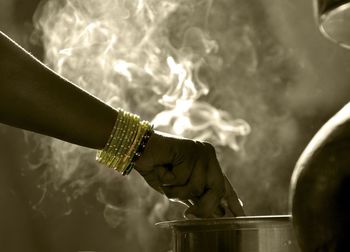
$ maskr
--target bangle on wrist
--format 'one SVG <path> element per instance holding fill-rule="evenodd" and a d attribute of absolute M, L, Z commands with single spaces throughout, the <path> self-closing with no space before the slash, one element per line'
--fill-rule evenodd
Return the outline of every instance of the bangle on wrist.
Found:
<path fill-rule="evenodd" d="M 118 109 L 118 115 L 110 136 L 104 148 L 98 151 L 96 157 L 97 161 L 125 175 L 129 174 L 134 167 L 136 161 L 142 154 L 150 137 L 154 133 L 153 128 L 148 121 L 140 121 L 140 119 L 137 115 Z"/>

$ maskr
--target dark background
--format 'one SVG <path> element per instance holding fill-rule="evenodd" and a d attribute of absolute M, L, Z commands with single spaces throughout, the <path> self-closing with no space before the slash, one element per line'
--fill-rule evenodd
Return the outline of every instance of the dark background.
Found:
<path fill-rule="evenodd" d="M 327 119 L 349 101 L 350 86 L 348 82 L 350 75 L 350 52 L 335 45 L 323 38 L 317 29 L 311 1 L 299 0 L 290 1 L 286 0 L 230 1 L 214 1 L 210 30 L 212 35 L 220 44 L 222 57 L 228 62 L 234 64 L 235 68 L 228 68 L 212 78 L 216 80 L 211 101 L 215 105 L 230 112 L 236 117 L 245 119 L 252 126 L 252 133 L 247 137 L 244 150 L 239 153 L 233 153 L 230 149 L 218 148 L 224 169 L 243 200 L 248 215 L 288 214 L 288 198 L 289 182 L 293 167 L 302 151 L 310 139 Z M 106 183 L 96 183 L 79 197 L 66 198 L 75 190 L 61 191 L 48 188 L 45 192 L 45 200 L 41 201 L 43 193 L 42 184 L 44 165 L 38 169 L 30 169 L 26 157 L 35 155 L 35 143 L 27 139 L 22 131 L 1 125 L 0 132 L 0 246 L 5 251 L 166 251 L 170 249 L 169 233 L 157 230 L 149 220 L 148 204 L 142 204 L 143 210 L 130 215 L 125 222 L 115 227 L 107 223 L 103 213 L 106 206 L 96 196 L 101 188 L 109 195 L 128 194 L 131 198 L 136 192 L 124 189 L 129 187 L 118 175 Z M 44 51 L 41 46 L 30 42 L 30 36 L 33 30 L 32 17 L 39 1 L 9 0 L 0 0 L 0 29 L 41 59 Z M 172 204 L 168 213 L 153 221 L 179 218 L 179 207 Z M 251 45 L 246 47 L 241 30 L 246 25 L 250 30 L 249 37 Z M 252 49 L 258 60 L 252 74 L 249 69 L 253 63 L 250 57 Z M 141 181 L 136 176 L 135 183 Z M 118 203 L 125 198 L 117 198 Z M 230 17 L 238 17 L 236 21 Z"/>

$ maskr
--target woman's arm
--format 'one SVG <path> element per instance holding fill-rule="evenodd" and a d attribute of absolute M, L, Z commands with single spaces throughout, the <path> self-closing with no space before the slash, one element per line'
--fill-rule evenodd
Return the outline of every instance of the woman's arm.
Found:
<path fill-rule="evenodd" d="M 91 148 L 102 149 L 108 141 L 118 114 L 115 110 L 55 73 L 42 64 L 0 31 L 0 122 L 10 125 L 61 139 L 65 141 Z M 195 199 L 196 204 L 189 208 L 188 213 L 204 217 L 211 216 L 216 210 L 222 199 L 227 199 L 229 209 L 236 215 L 243 215 L 243 210 L 236 194 L 222 172 L 213 147 L 209 144 L 186 139 L 180 139 L 173 136 L 166 136 L 156 131 L 150 138 L 144 153 L 136 163 L 136 169 L 143 176 L 150 186 L 171 198 L 182 200 Z"/>
<path fill-rule="evenodd" d="M 117 114 L 115 110 L 70 82 L 56 74 L 16 44 L 0 31 L 0 122 L 39 133 L 55 137 L 65 141 L 91 148 L 99 149 L 103 148 L 109 136 L 115 122 Z"/>

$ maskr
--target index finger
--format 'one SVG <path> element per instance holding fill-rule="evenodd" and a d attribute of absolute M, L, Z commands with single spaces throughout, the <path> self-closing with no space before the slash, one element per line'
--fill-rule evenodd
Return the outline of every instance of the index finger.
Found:
<path fill-rule="evenodd" d="M 208 183 L 211 188 L 215 188 L 219 191 L 223 186 L 224 190 L 224 194 L 222 198 L 220 199 L 221 203 L 220 205 L 222 205 L 226 211 L 227 207 L 223 206 L 222 202 L 226 202 L 228 206 L 228 208 L 232 213 L 235 216 L 245 215 L 244 212 L 241 202 L 238 197 L 232 186 L 227 178 L 222 172 L 220 165 L 216 157 L 216 154 L 214 150 L 214 154 L 210 160 L 210 164 L 209 169 L 211 171 L 209 175 Z M 223 183 L 224 185 L 221 184 Z"/>
<path fill-rule="evenodd" d="M 239 199 L 237 194 L 230 183 L 226 176 L 224 176 L 225 178 L 225 194 L 223 198 L 223 199 L 228 205 L 228 210 L 230 210 L 234 216 L 244 216 L 245 214 L 243 208 L 242 203 Z M 226 207 L 225 210 L 227 209 Z"/>

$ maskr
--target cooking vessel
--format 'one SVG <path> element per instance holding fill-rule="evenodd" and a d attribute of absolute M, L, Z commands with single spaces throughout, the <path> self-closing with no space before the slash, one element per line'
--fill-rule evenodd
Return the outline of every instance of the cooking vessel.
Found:
<path fill-rule="evenodd" d="M 265 252 L 300 252 L 297 245 L 293 232 L 291 221 L 291 217 L 287 215 L 281 215 L 279 216 L 254 216 L 226 218 L 206 219 L 184 220 L 163 222 L 155 224 L 159 227 L 172 230 L 173 246 L 173 252 Z"/>
<path fill-rule="evenodd" d="M 335 42 L 341 46 L 350 49 L 350 28 L 349 30 L 350 22 L 350 0 L 315 0 L 315 7 L 317 19 L 319 24 L 319 28 L 323 35 Z"/>

